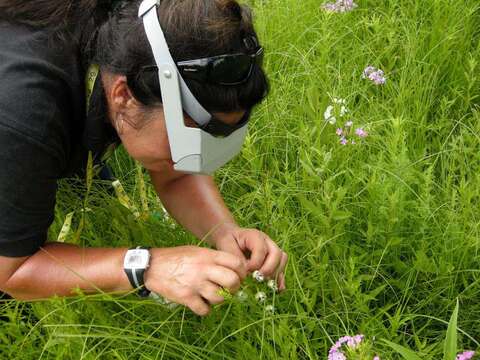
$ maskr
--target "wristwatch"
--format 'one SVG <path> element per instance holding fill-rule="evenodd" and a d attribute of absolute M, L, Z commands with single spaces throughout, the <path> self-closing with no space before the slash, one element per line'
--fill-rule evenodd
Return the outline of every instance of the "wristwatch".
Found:
<path fill-rule="evenodd" d="M 150 260 L 150 256 L 149 247 L 144 247 L 138 246 L 135 248 L 129 249 L 126 254 L 124 258 L 124 270 L 131 284 L 134 288 L 138 289 L 138 295 L 141 297 L 149 297 L 150 291 L 145 287 L 144 280 L 144 275 L 145 271 L 149 266 Z"/>

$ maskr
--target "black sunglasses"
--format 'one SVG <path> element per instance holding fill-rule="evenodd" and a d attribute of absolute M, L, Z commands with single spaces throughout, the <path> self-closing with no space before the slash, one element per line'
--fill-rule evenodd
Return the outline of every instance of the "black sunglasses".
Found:
<path fill-rule="evenodd" d="M 263 62 L 264 52 L 263 48 L 259 48 L 255 54 L 245 54 L 241 53 L 237 54 L 221 55 L 212 57 L 183 61 L 176 63 L 178 71 L 184 79 L 190 79 L 205 83 L 210 83 L 228 86 L 240 85 L 246 82 L 252 74 L 255 65 L 262 66 Z M 150 65 L 148 66 L 143 66 L 137 74 L 148 73 L 154 71 L 158 71 L 157 65 Z"/>
<path fill-rule="evenodd" d="M 191 60 L 177 62 L 177 67 L 183 78 L 196 80 L 202 82 L 208 82 L 227 86 L 238 85 L 246 82 L 252 74 L 255 65 L 262 66 L 264 54 L 264 50 L 261 46 L 254 54 L 246 54 L 242 53 L 223 55 Z"/>

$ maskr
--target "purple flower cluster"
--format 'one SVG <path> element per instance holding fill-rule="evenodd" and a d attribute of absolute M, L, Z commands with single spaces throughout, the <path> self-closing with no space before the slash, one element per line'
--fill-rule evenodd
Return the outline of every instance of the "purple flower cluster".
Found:
<path fill-rule="evenodd" d="M 362 128 L 358 128 L 355 130 L 355 134 L 360 137 L 363 138 L 367 137 L 368 135 L 368 133 Z"/>
<path fill-rule="evenodd" d="M 346 336 L 342 337 L 333 345 L 329 351 L 328 360 L 347 360 L 346 356 L 342 350 L 342 348 L 346 347 L 350 350 L 354 350 L 360 345 L 364 338 L 364 335 L 360 335 L 350 336 Z M 380 360 L 379 356 L 375 356 L 373 360 Z"/>
<path fill-rule="evenodd" d="M 462 353 L 457 355 L 456 360 L 469 360 L 473 358 L 475 354 L 475 352 L 473 351 L 466 351 Z"/>
<path fill-rule="evenodd" d="M 347 121 L 344 126 L 343 128 L 337 128 L 336 131 L 336 135 L 340 137 L 340 144 L 345 145 L 349 144 L 355 145 L 356 143 L 355 139 L 351 139 L 349 140 L 348 138 L 352 131 L 353 127 L 353 122 L 351 121 Z M 357 137 L 361 138 L 365 138 L 368 136 L 368 132 L 363 129 L 365 128 L 360 127 L 355 129 L 354 133 Z"/>
<path fill-rule="evenodd" d="M 357 347 L 362 341 L 364 337 L 363 335 L 356 335 L 352 337 L 350 336 L 346 336 L 342 337 L 333 345 L 329 351 L 328 360 L 346 360 L 345 354 L 341 350 L 345 345 L 353 349 Z"/>
<path fill-rule="evenodd" d="M 353 0 L 338 0 L 334 3 L 325 3 L 322 7 L 325 11 L 339 13 L 344 13 L 350 11 L 354 9 L 358 6 Z"/>
<path fill-rule="evenodd" d="M 362 76 L 363 79 L 368 79 L 372 81 L 375 85 L 383 85 L 385 84 L 387 79 L 386 78 L 383 71 L 372 66 L 367 66 L 364 70 Z"/>

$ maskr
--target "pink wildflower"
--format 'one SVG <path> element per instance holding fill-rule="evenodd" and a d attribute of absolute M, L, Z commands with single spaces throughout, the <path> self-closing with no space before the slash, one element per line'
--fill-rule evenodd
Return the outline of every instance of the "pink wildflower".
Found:
<path fill-rule="evenodd" d="M 383 71 L 372 66 L 367 66 L 364 70 L 362 76 L 363 79 L 367 79 L 367 78 L 372 81 L 375 85 L 383 85 L 385 84 L 387 79 L 386 78 Z"/>
<path fill-rule="evenodd" d="M 352 349 L 356 348 L 362 341 L 364 337 L 363 335 L 357 335 L 352 337 L 350 336 L 343 336 L 333 345 L 329 351 L 328 360 L 346 360 L 346 356 L 341 350 L 342 346 L 346 344 L 346 345 Z"/>
<path fill-rule="evenodd" d="M 381 70 L 377 70 L 379 71 L 374 72 L 369 75 L 369 79 L 376 85 L 384 85 L 386 82 L 386 77 L 384 76 L 384 72 Z"/>
<path fill-rule="evenodd" d="M 353 126 L 353 121 L 348 121 L 345 123 L 345 127 L 349 127 Z"/>
<path fill-rule="evenodd" d="M 355 130 L 355 134 L 360 137 L 363 138 L 367 137 L 368 135 L 368 133 L 362 128 L 358 128 Z"/>
<path fill-rule="evenodd" d="M 341 352 L 337 352 L 329 354 L 328 359 L 329 360 L 346 360 L 346 356 Z"/>
<path fill-rule="evenodd" d="M 338 0 L 334 3 L 326 3 L 321 7 L 325 10 L 329 12 L 342 13 L 348 12 L 353 10 L 354 9 L 358 6 L 353 0 Z"/>
<path fill-rule="evenodd" d="M 472 359 L 475 354 L 475 352 L 473 351 L 466 351 L 462 353 L 457 355 L 456 360 L 468 360 Z"/>
<path fill-rule="evenodd" d="M 372 73 L 376 71 L 376 68 L 372 66 L 368 66 L 364 69 L 363 73 L 362 78 L 365 78 L 364 79 L 369 77 Z"/>
<path fill-rule="evenodd" d="M 343 134 L 343 129 L 341 128 L 337 128 L 336 133 L 338 136 L 342 136 Z"/>
<path fill-rule="evenodd" d="M 345 145 L 349 144 L 348 143 L 348 140 L 344 137 L 343 136 L 340 140 L 340 144 Z"/>
<path fill-rule="evenodd" d="M 375 360 L 380 360 L 380 357 L 378 356 L 376 356 L 372 359 Z"/>

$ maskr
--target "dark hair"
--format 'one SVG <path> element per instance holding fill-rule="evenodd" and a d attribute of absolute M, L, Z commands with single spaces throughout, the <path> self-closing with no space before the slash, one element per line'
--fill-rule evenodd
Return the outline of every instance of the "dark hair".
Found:
<path fill-rule="evenodd" d="M 112 1 L 104 0 L 0 0 L 0 19 L 10 21 L 16 22 L 38 28 L 48 28 L 58 30 L 63 28 L 73 23 L 80 23 L 83 19 L 87 19 L 98 6 L 105 6 Z"/>
<path fill-rule="evenodd" d="M 58 31 L 73 30 L 80 45 L 84 63 L 96 62 L 104 70 L 117 74 L 138 74 L 142 67 L 156 64 L 141 21 L 137 14 L 141 0 L 119 1 L 114 10 L 110 9 L 112 0 L 0 0 L 0 19 L 8 19 L 36 27 L 46 27 Z M 257 36 L 254 29 L 250 9 L 234 0 L 163 0 L 158 10 L 161 25 L 174 61 L 180 61 L 246 51 L 243 39 L 249 36 Z M 194 95 L 207 110 L 225 112 L 250 109 L 261 102 L 268 92 L 268 81 L 261 67 L 256 64 L 251 76 L 247 82 L 233 86 L 225 86 L 185 79 L 187 84 Z M 149 106 L 161 103 L 161 96 L 156 73 L 140 73 L 133 95 L 143 104 Z"/>
<path fill-rule="evenodd" d="M 251 12 L 247 7 L 239 5 L 235 0 L 163 0 L 158 10 L 159 19 L 172 56 L 175 61 L 187 60 L 234 53 L 247 52 L 243 39 L 249 36 L 257 36 L 253 28 Z M 92 53 L 92 60 L 104 69 L 117 74 L 138 74 L 136 84 L 132 88 L 135 97 L 145 105 L 153 105 L 161 100 L 157 72 L 140 72 L 143 67 L 156 64 L 145 33 L 142 20 L 137 16 L 140 0 L 124 1 L 111 13 L 107 21 L 99 27 Z M 194 95 L 207 110 L 224 112 L 250 109 L 261 101 L 267 93 L 268 85 L 264 72 L 259 66 L 255 65 L 252 75 L 246 83 L 234 86 L 224 86 L 185 79 L 187 84 Z"/>

